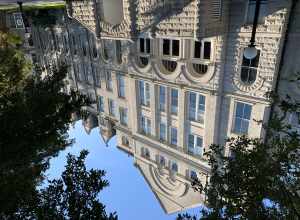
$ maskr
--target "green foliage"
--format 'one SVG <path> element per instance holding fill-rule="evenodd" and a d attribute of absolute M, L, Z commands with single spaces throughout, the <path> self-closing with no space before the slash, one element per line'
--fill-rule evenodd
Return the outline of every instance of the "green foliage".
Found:
<path fill-rule="evenodd" d="M 19 217 L 23 218 L 46 219 L 87 219 L 110 220 L 117 220 L 117 215 L 114 213 L 107 214 L 105 210 L 105 206 L 99 202 L 97 198 L 99 193 L 103 188 L 108 186 L 108 181 L 103 179 L 105 175 L 105 171 L 101 170 L 87 170 L 85 166 L 85 160 L 88 152 L 83 150 L 77 158 L 69 154 L 67 157 L 67 163 L 65 171 L 62 174 L 60 179 L 51 180 L 46 188 L 39 191 L 38 196 L 38 200 L 33 205 L 21 210 L 21 214 Z"/>
<path fill-rule="evenodd" d="M 31 70 L 31 66 L 30 62 L 26 60 L 24 55 L 18 48 L 21 43 L 21 38 L 8 32 L 4 32 L 0 31 L 0 95 L 1 97 L 7 94 L 15 91 L 23 87 L 23 84 L 25 79 Z"/>
<path fill-rule="evenodd" d="M 36 199 L 36 186 L 40 183 L 43 178 L 42 173 L 48 166 L 48 162 L 50 158 L 57 155 L 59 151 L 72 143 L 68 138 L 67 132 L 71 121 L 71 113 L 80 111 L 82 106 L 91 104 L 86 97 L 81 95 L 74 91 L 70 91 L 68 94 L 63 92 L 64 84 L 64 79 L 66 76 L 67 68 L 63 67 L 59 70 L 55 71 L 44 78 L 40 78 L 31 74 L 29 66 L 22 52 L 18 49 L 15 39 L 9 40 L 10 35 L 6 33 L 1 35 L 0 60 L 0 122 L 1 120 L 0 132 L 0 218 L 14 216 L 18 209 L 24 205 L 32 202 Z"/>
<path fill-rule="evenodd" d="M 213 145 L 207 155 L 212 169 L 212 173 L 209 183 L 204 185 L 198 180 L 194 181 L 193 185 L 196 190 L 207 195 L 209 210 L 202 210 L 202 215 L 201 219 L 267 219 L 273 220 L 278 219 L 300 219 L 300 137 L 298 133 L 292 130 L 290 125 L 286 121 L 286 115 L 299 110 L 299 104 L 295 102 L 289 97 L 281 101 L 276 97 L 278 108 L 269 124 L 265 127 L 267 130 L 267 141 L 264 142 L 259 139 L 255 139 L 244 136 L 228 139 L 227 146 L 231 152 L 229 156 L 224 154 L 224 146 Z M 191 220 L 191 216 L 179 216 L 179 219 Z"/>

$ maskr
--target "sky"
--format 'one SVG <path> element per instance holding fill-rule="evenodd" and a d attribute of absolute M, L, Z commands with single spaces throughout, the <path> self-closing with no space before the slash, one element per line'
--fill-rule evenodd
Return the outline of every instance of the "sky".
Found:
<path fill-rule="evenodd" d="M 106 179 L 109 181 L 110 185 L 101 192 L 99 198 L 102 203 L 106 205 L 107 212 L 112 212 L 116 211 L 120 220 L 175 220 L 177 215 L 178 214 L 167 215 L 164 212 L 152 191 L 138 169 L 133 166 L 133 158 L 122 151 L 118 150 L 116 146 L 116 139 L 114 138 L 110 141 L 108 147 L 104 143 L 99 133 L 99 128 L 93 129 L 89 136 L 86 134 L 81 121 L 77 121 L 74 128 L 70 127 L 69 134 L 70 138 L 75 138 L 75 144 L 60 153 L 58 157 L 51 159 L 50 163 L 50 167 L 46 174 L 49 179 L 58 178 L 64 169 L 66 162 L 66 156 L 69 152 L 78 156 L 81 149 L 86 149 L 90 152 L 86 160 L 86 165 L 88 169 L 94 168 L 106 170 Z M 188 210 L 188 211 L 195 214 L 200 211 L 198 208 Z"/>

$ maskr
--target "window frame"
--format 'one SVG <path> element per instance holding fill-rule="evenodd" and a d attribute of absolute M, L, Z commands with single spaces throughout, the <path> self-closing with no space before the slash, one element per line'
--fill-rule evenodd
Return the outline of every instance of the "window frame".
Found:
<path fill-rule="evenodd" d="M 172 116 L 173 115 L 178 115 L 178 111 L 179 97 L 179 93 L 178 89 L 174 88 L 170 88 L 170 104 L 171 108 L 170 108 Z M 172 104 L 174 104 L 173 102 L 175 97 L 173 97 L 173 91 L 176 91 L 177 95 L 176 100 L 176 106 Z M 173 109 L 176 108 L 176 111 Z"/>
<path fill-rule="evenodd" d="M 139 37 L 138 39 L 137 48 L 138 52 L 140 55 L 149 56 L 151 54 L 152 50 L 151 46 L 152 44 L 151 39 L 146 37 Z M 141 39 L 145 40 L 144 41 L 143 43 L 144 45 L 144 52 L 141 51 Z M 149 49 L 148 47 L 147 40 L 149 43 Z"/>
<path fill-rule="evenodd" d="M 187 139 L 187 147 L 188 153 L 189 153 L 195 156 L 199 156 L 201 157 L 203 156 L 204 148 L 204 137 L 199 135 L 197 135 L 193 133 L 189 133 Z M 190 144 L 190 137 L 193 136 L 193 146 L 191 149 Z M 198 138 L 201 139 L 202 146 L 198 146 Z M 192 149 L 192 151 L 189 150 Z M 196 149 L 199 148 L 201 149 Z"/>
<path fill-rule="evenodd" d="M 160 43 L 160 55 L 165 58 L 177 58 L 181 57 L 181 39 L 177 38 L 161 38 Z M 179 42 L 178 55 L 174 55 L 173 52 L 173 41 L 177 41 Z M 171 54 L 164 54 L 164 40 L 169 40 L 170 44 L 169 42 L 169 53 Z"/>
<path fill-rule="evenodd" d="M 203 125 L 205 124 L 206 104 L 206 96 L 197 92 L 189 91 L 188 92 L 188 118 L 191 122 L 192 121 L 199 123 Z M 195 105 L 195 112 L 194 114 L 195 118 L 191 118 L 191 110 L 190 110 L 192 105 L 191 104 L 191 100 L 190 98 L 191 94 L 195 94 L 196 96 Z M 204 98 L 204 112 L 203 110 L 199 110 L 200 102 L 199 104 L 200 96 Z M 202 115 L 203 121 L 199 119 L 199 116 Z M 200 105 L 203 106 L 203 104 Z"/>
<path fill-rule="evenodd" d="M 162 122 L 160 122 L 159 125 L 159 140 L 165 142 L 167 141 L 167 127 L 166 123 Z M 162 135 L 162 131 L 164 131 L 163 133 Z M 164 127 L 164 129 L 161 128 Z"/>
<path fill-rule="evenodd" d="M 166 112 L 166 105 L 167 101 L 166 103 L 167 95 L 167 87 L 163 85 L 159 85 L 158 87 L 158 91 L 159 95 L 158 94 L 159 101 L 158 105 L 160 113 L 161 112 Z M 162 94 L 162 92 L 163 90 L 164 91 L 163 93 L 165 94 Z"/>
<path fill-rule="evenodd" d="M 252 59 L 247 59 L 244 55 L 244 50 L 247 48 L 243 48 L 245 49 L 241 51 L 243 51 L 242 54 L 240 69 L 240 80 L 243 84 L 250 85 L 254 84 L 257 79 L 257 77 L 259 73 L 259 67 L 261 55 L 261 49 L 259 48 L 257 48 L 257 56 Z M 254 81 L 245 82 L 247 81 L 242 80 L 242 73 L 243 69 L 247 69 L 248 71 L 248 80 L 251 78 L 249 77 L 251 73 L 250 71 L 253 70 L 255 70 L 255 77 Z M 243 66 L 244 60 L 245 59 L 249 60 L 249 64 L 248 66 L 244 65 Z M 256 59 L 258 59 L 257 63 L 257 66 L 255 67 L 252 66 L 252 62 L 255 62 Z M 257 57 L 258 55 L 258 58 Z"/>
<path fill-rule="evenodd" d="M 98 100 L 99 104 L 98 102 L 99 106 L 99 111 L 101 112 L 105 112 L 105 111 L 104 97 L 103 96 L 99 96 L 98 98 L 99 102 Z"/>
<path fill-rule="evenodd" d="M 123 107 L 119 107 L 119 114 L 120 120 L 120 124 L 124 126 L 128 126 L 128 108 Z"/>
<path fill-rule="evenodd" d="M 170 144 L 174 146 L 178 146 L 178 131 L 177 127 L 171 126 L 170 129 Z M 174 135 L 173 131 L 176 130 L 176 143 L 173 143 L 173 133 Z"/>
<path fill-rule="evenodd" d="M 237 100 L 235 101 L 234 102 L 234 110 L 232 125 L 232 130 L 231 128 L 232 133 L 240 135 L 248 135 L 250 124 L 250 123 L 252 119 L 252 114 L 253 104 Z M 240 119 L 242 120 L 240 121 L 247 120 L 248 122 L 247 132 L 245 133 L 241 132 L 236 130 L 237 111 L 238 102 L 239 103 L 240 103 L 244 105 L 243 110 L 243 115 L 244 117 L 245 105 L 251 106 L 250 107 L 250 117 L 249 119 L 239 118 Z M 241 131 L 242 127 L 242 125 L 240 129 Z"/>
<path fill-rule="evenodd" d="M 214 48 L 213 40 L 209 38 L 203 38 L 205 39 L 197 40 L 192 40 L 192 44 L 191 45 L 192 47 L 190 57 L 191 57 L 193 61 L 211 62 L 213 60 L 213 56 Z M 210 43 L 210 57 L 209 59 L 205 59 L 204 57 L 205 47 L 205 43 Z M 200 42 L 201 45 L 200 50 L 200 58 L 196 58 L 195 56 L 196 46 L 195 48 L 196 42 Z"/>
<path fill-rule="evenodd" d="M 150 88 L 150 84 L 147 82 L 143 80 L 138 80 L 138 84 L 139 98 L 139 103 L 141 106 L 150 107 L 150 97 L 151 93 Z M 144 89 L 141 89 L 141 84 L 143 88 Z M 147 89 L 148 87 L 148 91 Z M 141 93 L 142 90 L 142 94 Z"/>
<path fill-rule="evenodd" d="M 109 91 L 113 91 L 113 87 L 112 74 L 110 71 L 106 70 L 105 74 L 106 84 L 106 90 Z"/>
<path fill-rule="evenodd" d="M 108 99 L 109 113 L 110 116 L 116 117 L 116 104 L 114 100 L 109 98 Z"/>
<path fill-rule="evenodd" d="M 124 75 L 120 74 L 117 75 L 118 91 L 118 97 L 121 98 L 125 98 L 126 92 L 125 82 L 125 78 Z"/>

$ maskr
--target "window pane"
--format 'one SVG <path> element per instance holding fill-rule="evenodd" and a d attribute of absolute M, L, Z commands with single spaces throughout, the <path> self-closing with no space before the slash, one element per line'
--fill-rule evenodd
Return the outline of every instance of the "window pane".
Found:
<path fill-rule="evenodd" d="M 178 167 L 177 163 L 173 162 L 171 167 L 172 171 L 177 172 L 178 171 Z"/>
<path fill-rule="evenodd" d="M 189 152 L 192 152 L 193 154 L 194 144 L 194 135 L 190 134 L 189 133 L 188 140 L 188 148 Z"/>
<path fill-rule="evenodd" d="M 174 89 L 171 89 L 171 113 L 173 114 L 177 114 L 178 106 L 178 90 Z"/>
<path fill-rule="evenodd" d="M 147 134 L 151 134 L 151 120 L 149 119 L 147 119 Z"/>
<path fill-rule="evenodd" d="M 144 89 L 144 82 L 143 81 L 139 81 L 139 90 L 140 104 L 145 105 L 145 101 L 144 96 L 145 98 Z"/>
<path fill-rule="evenodd" d="M 145 52 L 144 43 L 144 38 L 140 38 L 140 52 L 144 53 Z"/>
<path fill-rule="evenodd" d="M 245 104 L 244 107 L 244 117 L 243 118 L 250 120 L 252 107 L 251 105 Z"/>
<path fill-rule="evenodd" d="M 179 56 L 179 40 L 172 40 L 172 55 L 175 56 Z"/>
<path fill-rule="evenodd" d="M 149 106 L 150 104 L 150 87 L 148 83 L 144 83 L 146 84 L 146 105 Z"/>
<path fill-rule="evenodd" d="M 201 137 L 197 137 L 196 146 L 202 148 L 203 144 L 203 139 Z"/>
<path fill-rule="evenodd" d="M 194 52 L 194 58 L 201 58 L 201 42 L 199 41 L 195 41 Z"/>
<path fill-rule="evenodd" d="M 247 120 L 241 120 L 241 133 L 246 134 L 248 133 L 249 121 Z"/>
<path fill-rule="evenodd" d="M 206 59 L 210 59 L 211 53 L 211 42 L 204 42 L 204 57 L 202 58 Z"/>
<path fill-rule="evenodd" d="M 189 118 L 192 120 L 196 120 L 196 94 L 191 92 L 189 94 Z"/>
<path fill-rule="evenodd" d="M 256 57 L 251 60 L 251 67 L 258 67 L 260 55 L 260 50 L 257 50 L 257 54 Z"/>
<path fill-rule="evenodd" d="M 166 138 L 166 125 L 162 123 L 160 123 L 160 140 L 164 140 L 165 142 Z"/>
<path fill-rule="evenodd" d="M 199 108 L 198 106 L 199 110 L 204 111 L 205 111 L 205 96 L 201 95 L 199 95 Z"/>
<path fill-rule="evenodd" d="M 168 39 L 164 39 L 163 42 L 163 55 L 170 55 L 170 40 Z"/>
<path fill-rule="evenodd" d="M 234 131 L 234 132 L 239 133 L 241 132 L 241 127 L 242 119 L 240 118 L 235 118 Z"/>
<path fill-rule="evenodd" d="M 177 128 L 172 127 L 171 130 L 171 144 L 173 145 L 177 145 Z"/>
<path fill-rule="evenodd" d="M 150 43 L 150 39 L 146 39 L 146 51 L 149 55 L 151 50 L 150 48 L 151 44 Z"/>
<path fill-rule="evenodd" d="M 243 117 L 244 105 L 246 104 L 238 102 L 237 101 L 236 108 L 236 117 L 242 118 Z"/>
<path fill-rule="evenodd" d="M 165 111 L 165 101 L 166 93 L 165 89 L 166 90 L 164 86 L 159 86 L 159 108 L 161 111 Z"/>
<path fill-rule="evenodd" d="M 242 66 L 246 66 L 244 67 L 250 66 L 250 59 L 247 59 L 244 55 L 243 57 Z"/>

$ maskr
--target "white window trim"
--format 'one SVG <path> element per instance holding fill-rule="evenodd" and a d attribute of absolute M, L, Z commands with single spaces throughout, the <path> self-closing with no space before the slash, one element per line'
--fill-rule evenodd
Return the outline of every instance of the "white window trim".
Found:
<path fill-rule="evenodd" d="M 195 40 L 191 40 L 191 44 L 190 57 L 193 63 L 200 63 L 207 64 L 211 63 L 214 59 L 214 40 L 211 38 L 204 38 L 198 41 L 202 42 L 201 43 L 201 47 L 200 58 L 196 58 L 194 57 L 195 51 Z M 211 43 L 210 58 L 211 59 L 204 59 L 204 44 L 205 42 L 209 42 Z"/>
<path fill-rule="evenodd" d="M 204 126 L 205 124 L 206 110 L 206 106 L 207 98 L 205 94 L 204 96 L 204 94 L 192 91 L 188 91 L 188 98 L 187 96 L 188 102 L 187 101 L 188 105 L 188 117 L 189 121 L 193 122 L 198 123 Z M 190 102 L 190 93 L 195 93 L 196 95 L 196 108 L 195 112 L 196 116 L 196 120 L 191 120 L 190 118 L 190 114 L 189 116 L 190 112 L 189 110 Z M 205 97 L 205 109 L 203 115 L 203 123 L 198 120 L 197 120 L 199 109 L 199 99 L 200 95 Z"/>
<path fill-rule="evenodd" d="M 152 52 L 152 40 L 150 38 L 144 37 L 139 37 L 137 43 L 137 48 L 138 54 L 143 56 L 146 57 L 150 56 L 150 55 Z M 144 39 L 144 52 L 141 52 L 140 49 L 140 39 Z M 150 48 L 150 53 L 147 53 L 147 44 L 146 40 L 149 39 L 150 41 L 150 46 L 149 50 Z"/>
<path fill-rule="evenodd" d="M 170 60 L 178 60 L 178 58 L 180 58 L 182 54 L 181 47 L 182 47 L 182 43 L 180 38 L 161 38 L 160 41 L 160 56 L 164 58 L 166 58 Z M 164 39 L 169 40 L 170 40 L 170 55 L 164 55 L 163 52 L 163 43 Z M 173 45 L 172 41 L 174 40 L 178 40 L 179 42 L 179 55 L 177 56 L 173 55 L 172 50 Z"/>
<path fill-rule="evenodd" d="M 248 132 L 245 134 L 242 135 L 248 135 L 250 127 L 251 127 L 251 123 L 253 114 L 252 115 L 253 111 L 253 106 L 255 106 L 251 103 L 243 101 L 238 100 L 234 100 L 233 103 L 234 107 L 233 105 L 233 117 L 231 121 L 232 125 L 231 123 L 231 133 L 239 135 L 241 135 L 241 134 L 236 132 L 235 129 L 236 112 L 237 105 L 238 101 L 240 103 L 246 104 L 251 106 L 251 113 L 250 117 L 249 122 Z"/>
<path fill-rule="evenodd" d="M 189 135 L 193 135 L 194 137 L 194 138 L 193 155 L 202 157 L 204 152 L 204 142 L 205 144 L 204 140 L 205 141 L 203 136 L 198 135 L 194 133 L 188 133 L 187 142 L 187 147 L 189 151 Z M 197 139 L 198 137 L 202 139 L 201 154 L 197 154 L 196 155 L 195 150 L 197 146 Z"/>

